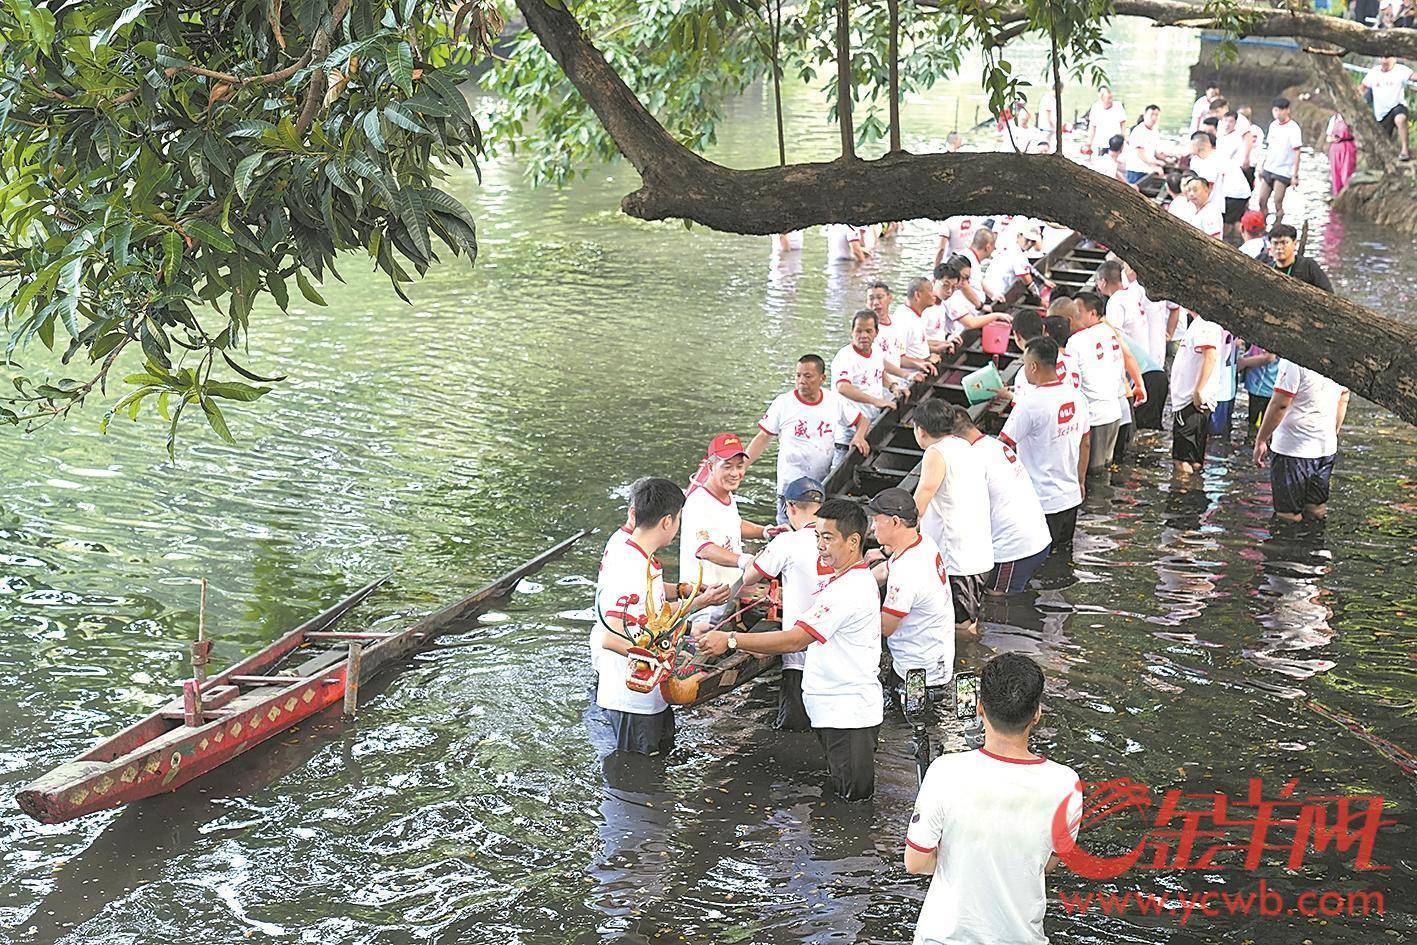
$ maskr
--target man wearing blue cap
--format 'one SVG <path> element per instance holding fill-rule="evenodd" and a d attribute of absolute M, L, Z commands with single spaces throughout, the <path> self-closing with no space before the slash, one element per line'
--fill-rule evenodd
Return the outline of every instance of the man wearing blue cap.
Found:
<path fill-rule="evenodd" d="M 781 625 L 789 629 L 808 611 L 812 598 L 833 572 L 821 564 L 817 546 L 816 518 L 818 509 L 825 498 L 825 489 L 821 482 L 811 477 L 800 477 L 787 484 L 782 493 L 789 529 L 773 538 L 747 569 L 743 583 L 746 588 L 762 581 L 781 580 Z M 787 731 L 807 731 L 812 727 L 802 700 L 802 678 L 806 657 L 805 649 L 783 654 L 778 716 L 775 727 Z"/>

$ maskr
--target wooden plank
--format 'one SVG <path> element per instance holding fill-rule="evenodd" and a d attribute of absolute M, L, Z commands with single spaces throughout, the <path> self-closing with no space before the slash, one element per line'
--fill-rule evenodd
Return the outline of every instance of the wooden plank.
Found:
<path fill-rule="evenodd" d="M 315 640 L 339 640 L 343 641 L 354 640 L 366 641 L 387 639 L 398 635 L 399 631 L 389 632 L 364 632 L 325 631 L 308 633 L 305 638 Z"/>
<path fill-rule="evenodd" d="M 350 643 L 346 662 L 344 700 L 343 712 L 346 717 L 355 717 L 357 710 L 363 647 L 360 642 L 355 641 Z"/>

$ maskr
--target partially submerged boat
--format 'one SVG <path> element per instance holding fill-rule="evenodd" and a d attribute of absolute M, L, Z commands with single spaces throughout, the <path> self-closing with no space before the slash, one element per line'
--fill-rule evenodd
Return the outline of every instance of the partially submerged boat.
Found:
<path fill-rule="evenodd" d="M 372 582 L 223 672 L 201 681 L 189 680 L 181 697 L 31 782 L 16 795 L 21 810 L 40 822 L 53 824 L 176 789 L 333 705 L 344 703 L 351 709 L 359 687 L 385 668 L 424 647 L 443 634 L 467 628 L 483 610 L 509 596 L 521 580 L 563 554 L 587 533 L 583 530 L 515 568 L 469 596 L 400 630 L 389 632 L 333 629 L 358 605 L 386 581 L 382 578 Z"/>

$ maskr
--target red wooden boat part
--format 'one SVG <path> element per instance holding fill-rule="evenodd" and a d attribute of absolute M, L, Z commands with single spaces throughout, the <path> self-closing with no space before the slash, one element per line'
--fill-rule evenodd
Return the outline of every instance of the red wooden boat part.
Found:
<path fill-rule="evenodd" d="M 279 638 L 274 643 L 206 681 L 201 690 L 203 714 L 198 725 L 185 725 L 182 697 L 30 783 L 16 795 L 23 812 L 43 823 L 58 823 L 176 789 L 264 741 L 344 699 L 349 641 L 364 643 L 357 684 L 364 684 L 381 669 L 422 647 L 440 635 L 466 628 L 482 609 L 512 592 L 519 581 L 561 555 L 587 533 L 583 530 L 505 574 L 472 595 L 393 633 L 334 633 L 330 628 L 385 581 L 381 578 Z"/>

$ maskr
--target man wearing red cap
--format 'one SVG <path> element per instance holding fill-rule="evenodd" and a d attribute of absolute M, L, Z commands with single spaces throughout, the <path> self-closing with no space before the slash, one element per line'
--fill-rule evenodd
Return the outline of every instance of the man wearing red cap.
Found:
<path fill-rule="evenodd" d="M 741 484 L 749 463 L 749 455 L 738 435 L 724 432 L 715 436 L 709 445 L 700 476 L 696 476 L 686 495 L 680 544 L 680 580 L 693 584 L 701 566 L 704 586 L 721 584 L 732 585 L 742 576 L 742 570 L 752 558 L 743 551 L 743 539 L 763 539 L 766 531 L 765 526 L 742 521 L 734 494 Z"/>
<path fill-rule="evenodd" d="M 1242 217 L 1240 223 L 1243 239 L 1239 248 L 1242 252 L 1268 265 L 1270 258 L 1266 233 L 1267 228 L 1265 216 L 1258 211 L 1252 210 L 1246 212 Z"/>

